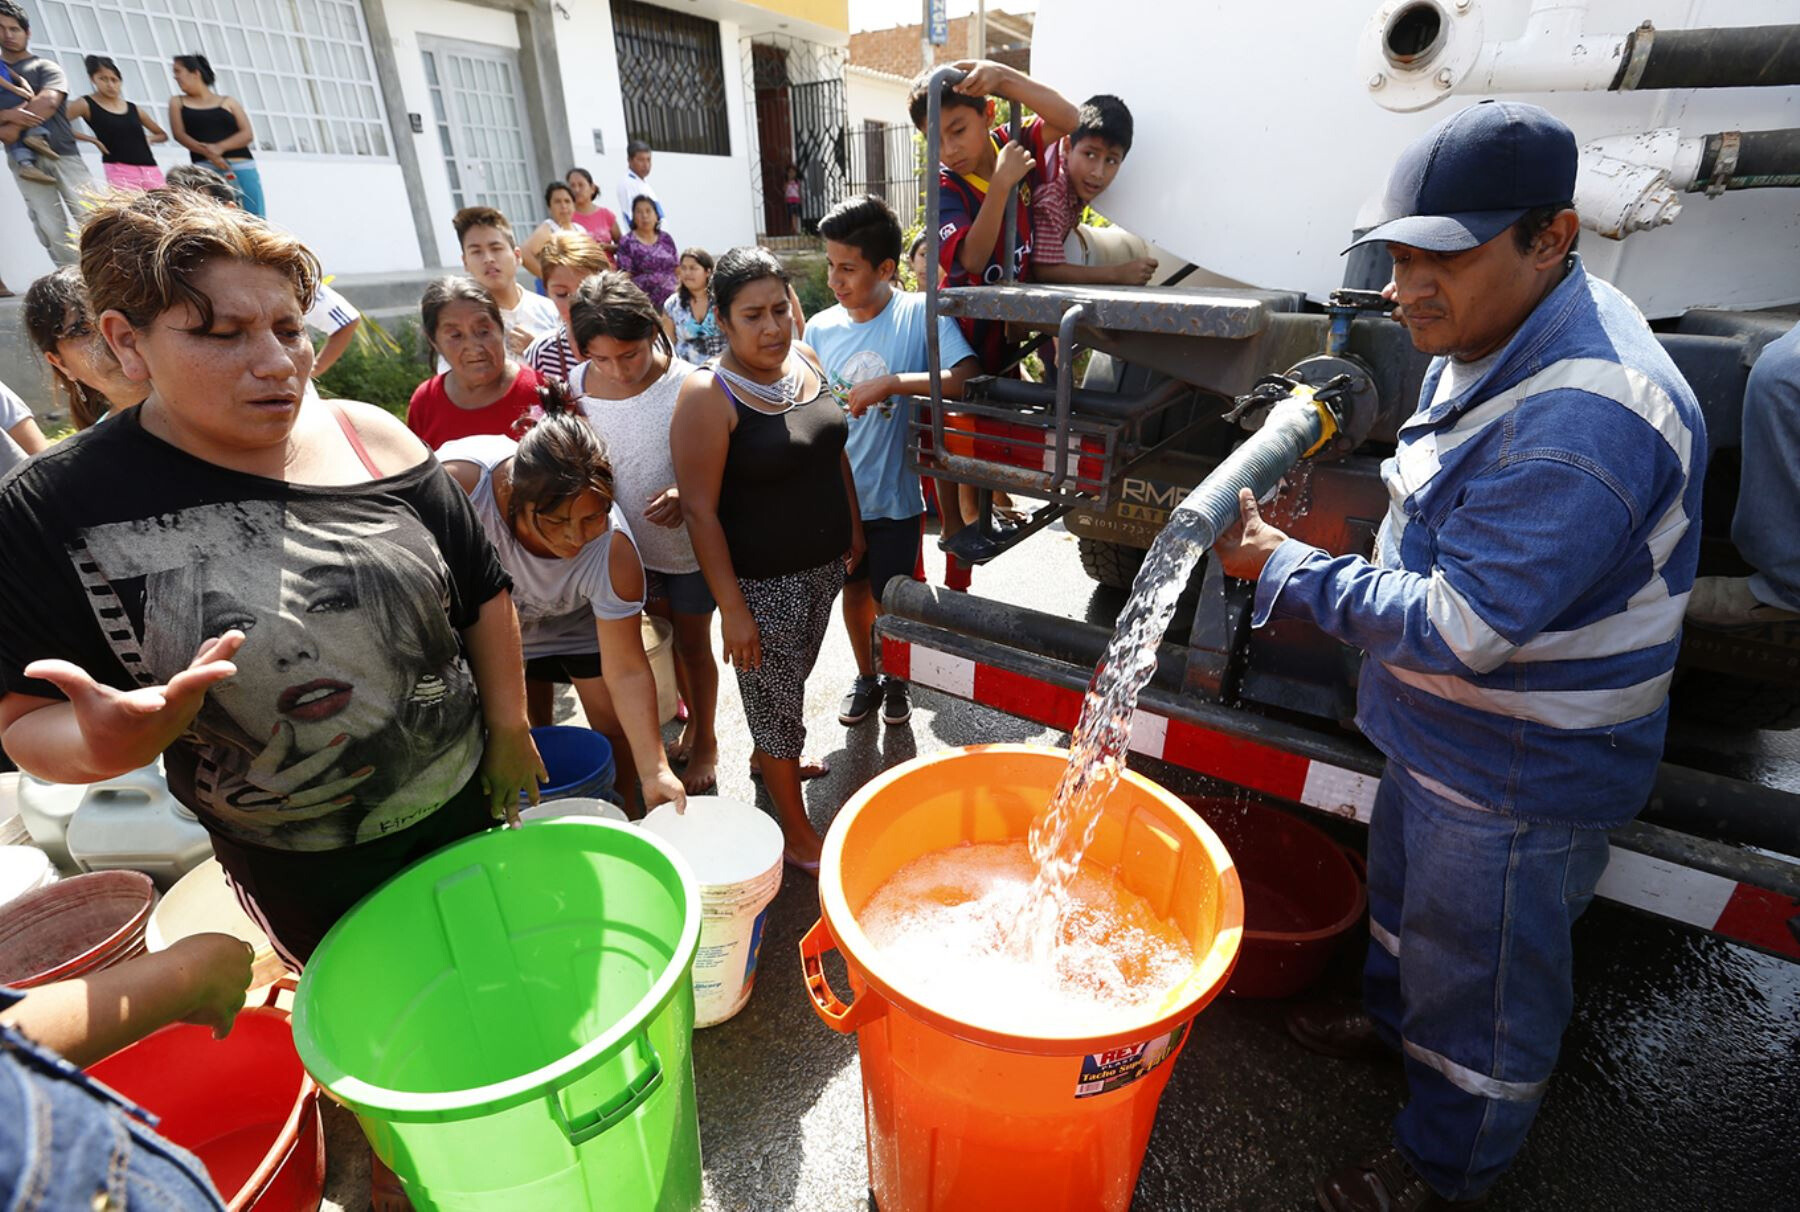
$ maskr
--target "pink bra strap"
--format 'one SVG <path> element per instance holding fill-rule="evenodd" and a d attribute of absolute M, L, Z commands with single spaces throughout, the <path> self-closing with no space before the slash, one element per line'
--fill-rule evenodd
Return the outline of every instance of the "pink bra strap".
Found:
<path fill-rule="evenodd" d="M 348 415 L 335 400 L 325 400 L 349 444 L 365 468 L 374 479 L 382 479 L 385 474 L 371 457 Z"/>

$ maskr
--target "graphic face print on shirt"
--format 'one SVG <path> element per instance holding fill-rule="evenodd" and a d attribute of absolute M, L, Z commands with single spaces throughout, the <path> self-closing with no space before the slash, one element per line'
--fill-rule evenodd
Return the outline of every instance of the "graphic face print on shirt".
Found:
<path fill-rule="evenodd" d="M 145 520 L 102 525 L 80 532 L 72 552 L 109 645 L 142 685 L 161 684 L 188 665 L 203 641 L 235 628 L 245 634 L 234 677 L 212 688 L 187 737 L 200 757 L 191 773 L 170 762 L 170 779 L 193 778 L 192 801 L 223 833 L 262 845 L 297 850 L 331 849 L 390 834 L 422 819 L 457 794 L 472 773 L 482 749 L 476 692 L 447 612 L 450 578 L 418 518 L 398 505 L 370 499 L 289 502 L 255 501 L 202 506 Z"/>

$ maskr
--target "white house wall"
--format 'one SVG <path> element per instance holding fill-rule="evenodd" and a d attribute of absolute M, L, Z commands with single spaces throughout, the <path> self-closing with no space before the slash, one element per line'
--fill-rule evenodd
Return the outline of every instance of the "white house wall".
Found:
<path fill-rule="evenodd" d="M 854 130 L 869 122 L 902 125 L 910 124 L 907 101 L 910 82 L 881 74 L 870 73 L 851 68 L 845 71 L 846 103 L 849 121 Z"/>
<path fill-rule="evenodd" d="M 515 51 L 519 49 L 517 21 L 512 13 L 454 0 L 383 0 L 406 111 L 422 115 L 423 132 L 406 136 L 412 139 L 431 216 L 431 231 L 437 242 L 438 258 L 444 266 L 459 266 L 462 255 L 451 224 L 455 209 L 421 55 L 420 36 L 433 37 L 496 46 Z M 420 265 L 410 214 L 402 197 L 401 205 L 413 251 L 412 266 Z M 527 233 L 519 232 L 521 242 Z"/>
<path fill-rule="evenodd" d="M 656 150 L 650 179 L 665 207 L 668 231 L 679 246 L 699 245 L 716 254 L 732 246 L 751 243 L 755 235 L 749 163 L 754 156 L 755 133 L 746 126 L 739 24 L 724 18 L 720 22 L 723 77 L 731 151 L 729 156 L 685 155 Z M 557 47 L 568 125 L 577 163 L 591 171 L 602 191 L 603 205 L 616 209 L 616 187 L 626 171 L 626 131 L 610 4 L 592 2 L 565 5 L 571 15 L 555 21 Z M 594 129 L 602 131 L 605 153 L 594 152 Z M 677 12 L 692 12 L 687 6 L 663 5 Z"/>
<path fill-rule="evenodd" d="M 329 272 L 369 272 L 417 268 L 421 262 L 402 169 L 395 158 L 283 154 L 257 151 L 256 160 L 263 180 L 269 220 L 299 235 L 317 254 Z M 9 180 L 0 189 L 0 276 L 19 294 L 30 281 L 52 269 L 52 262 L 34 237 L 18 188 Z M 171 140 L 153 151 L 164 169 L 189 162 L 189 153 Z M 166 105 L 173 83 L 153 97 L 131 97 L 166 126 Z M 79 61 L 62 63 L 74 93 L 86 93 L 88 84 Z M 105 186 L 97 150 L 83 143 L 83 157 L 97 186 Z M 467 8 L 462 4 L 408 2 L 419 8 Z M 221 86 L 230 90 L 232 68 L 221 71 Z M 117 47 L 88 48 L 97 53 L 112 53 Z M 76 128 L 86 134 L 86 124 L 77 122 Z"/>

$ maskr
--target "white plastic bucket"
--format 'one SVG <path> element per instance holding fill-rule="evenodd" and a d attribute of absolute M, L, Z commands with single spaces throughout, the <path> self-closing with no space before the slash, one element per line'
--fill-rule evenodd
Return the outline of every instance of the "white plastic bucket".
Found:
<path fill-rule="evenodd" d="M 657 711 L 659 722 L 665 724 L 675 719 L 679 699 L 674 660 L 673 627 L 669 621 L 646 613 L 642 618 L 642 641 L 651 666 L 657 694 Z"/>
<path fill-rule="evenodd" d="M 781 884 L 783 837 L 778 823 L 755 806 L 720 797 L 691 796 L 685 813 L 677 813 L 672 805 L 660 805 L 646 816 L 641 825 L 670 843 L 693 868 L 702 888 L 702 926 L 693 972 L 696 1027 L 708 1027 L 727 1021 L 742 1009 L 751 995 L 767 911 Z"/>
<path fill-rule="evenodd" d="M 48 855 L 38 848 L 28 845 L 0 845 L 0 907 L 20 897 L 55 883 L 59 876 Z"/>
<path fill-rule="evenodd" d="M 571 797 L 546 800 L 535 806 L 521 808 L 520 816 L 522 821 L 540 820 L 571 816 L 579 816 L 613 820 L 622 823 L 629 823 L 629 819 L 623 810 L 611 801 L 587 797 Z"/>
<path fill-rule="evenodd" d="M 16 771 L 0 772 L 0 845 L 16 845 L 30 842 L 30 834 L 20 813 L 19 784 L 24 776 Z"/>

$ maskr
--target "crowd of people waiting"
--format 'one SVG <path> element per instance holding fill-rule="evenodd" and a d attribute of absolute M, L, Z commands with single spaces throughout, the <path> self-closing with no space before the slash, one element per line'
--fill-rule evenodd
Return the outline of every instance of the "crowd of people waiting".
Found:
<path fill-rule="evenodd" d="M 925 296 L 899 286 L 898 267 L 957 286 L 1021 280 L 1141 285 L 1157 263 L 1068 264 L 1065 242 L 1131 150 L 1131 114 L 1110 95 L 1077 105 L 1013 69 L 977 61 L 940 94 L 939 265 L 879 197 L 846 198 L 818 221 L 836 305 L 805 318 L 783 264 L 764 248 L 680 249 L 651 185 L 651 149 L 635 142 L 613 211 L 582 168 L 544 190 L 548 217 L 521 243 L 499 210 L 467 207 L 454 217 L 465 273 L 429 284 L 419 318 L 438 369 L 413 395 L 405 422 L 370 404 L 321 397 L 311 380 L 351 324 L 305 244 L 261 219 L 249 120 L 200 55 L 177 56 L 169 127 L 195 160 L 160 183 L 136 145 L 163 132 L 120 94 L 117 67 L 90 59 L 95 93 L 68 103 L 61 69 L 27 55 L 28 24 L 12 0 L 0 0 L 0 139 L 42 239 L 78 227 L 78 258 L 30 287 L 26 321 L 81 433 L 52 445 L 17 398 L 0 388 L 0 522 L 10 575 L 0 579 L 0 738 L 19 765 L 54 782 L 90 783 L 163 758 L 171 791 L 201 819 L 240 898 L 296 970 L 355 901 L 411 861 L 516 814 L 546 776 L 529 730 L 552 719 L 557 686 L 567 684 L 617 757 L 619 795 L 632 815 L 718 786 L 718 634 L 792 867 L 816 872 L 822 843 L 806 812 L 805 684 L 839 611 L 859 666 L 838 719 L 905 725 L 913 711 L 905 681 L 881 674 L 873 627 L 888 583 L 921 574 L 928 483 L 908 468 L 912 421 L 930 375 Z M 1371 833 L 1368 1010 L 1289 1022 L 1299 1041 L 1329 1056 L 1406 1048 L 1413 1099 L 1390 1148 L 1321 1181 L 1321 1207 L 1428 1209 L 1484 1192 L 1522 1143 L 1569 1010 L 1560 1003 L 1502 1025 L 1549 1048 L 1504 1081 L 1428 1049 L 1484 1035 L 1464 1021 L 1484 1000 L 1399 981 L 1400 952 L 1433 943 L 1398 890 L 1429 885 L 1423 858 L 1397 854 L 1396 818 L 1440 824 L 1468 808 L 1486 833 L 1448 848 L 1484 879 L 1530 829 L 1550 891 L 1532 902 L 1549 957 L 1531 992 L 1566 990 L 1568 929 L 1604 867 L 1604 833 L 1517 819 L 1399 764 L 1383 780 Z M 1445 167 L 1510 200 L 1480 211 L 1481 240 L 1416 199 L 1368 239 L 1389 241 L 1403 313 L 1432 289 L 1454 296 L 1454 256 L 1506 262 L 1511 287 L 1428 352 L 1447 355 L 1426 387 L 1446 409 L 1493 389 L 1493 361 L 1554 323 L 1650 370 L 1597 414 L 1616 427 L 1662 398 L 1669 418 L 1642 462 L 1660 477 L 1650 519 L 1695 517 L 1703 437 L 1656 442 L 1692 428 L 1693 401 L 1634 313 L 1575 256 L 1574 138 L 1537 107 L 1473 107 L 1435 127 L 1408 155 L 1460 138 L 1478 154 Z M 1387 616 L 1434 610 L 1410 546 L 1384 568 L 1311 550 L 1262 522 L 1250 499 L 1218 551 L 1228 573 L 1258 583 L 1259 612 L 1298 615 L 1370 651 L 1420 646 L 1455 677 L 1456 628 L 1409 630 Z M 0 1042 L 47 1067 L 43 1043 L 80 1057 L 176 1016 L 222 1023 L 248 977 L 246 956 L 201 945 L 105 978 L 131 998 L 129 1021 L 73 1021 L 55 986 L 20 1003 L 0 989 Z M 939 319 L 936 340 L 945 395 L 1016 365 L 1000 324 Z M 646 611 L 669 620 L 686 726 L 665 748 L 642 628 Z M 118 192 L 76 212 L 71 114 L 90 123 Z M 1533 173 L 1495 178 L 1476 162 L 1522 138 L 1536 148 Z M 1464 955 L 1436 965 L 1479 993 L 1507 965 Z M 1612 490 L 1560 458 L 1530 473 L 1559 476 L 1610 510 Z M 1748 578 L 1731 608 L 1741 615 L 1795 605 Z M 973 520 L 946 484 L 934 488 L 945 538 Z M 995 120 L 994 95 L 1033 111 L 1016 140 Z M 1678 620 L 1694 567 L 1689 551 L 1676 590 L 1649 605 Z M 1493 1135 L 1485 1153 L 1444 1146 L 1451 1131 Z M 1405 586 L 1385 598 L 1341 589 L 1357 577 Z M 923 127 L 932 85 L 921 77 L 908 102 Z M 1479 909 L 1445 909 L 1468 930 L 1484 928 Z M 1480 500 L 1447 509 L 1445 527 L 1480 511 Z M 1531 549 L 1522 565 L 1541 581 L 1547 557 Z M 1002 237 L 1017 184 L 1016 237 Z M 145 1182 L 206 1181 L 158 1171 Z M 1586 450 L 1577 426 L 1555 438 Z"/>

